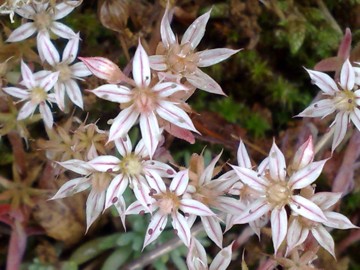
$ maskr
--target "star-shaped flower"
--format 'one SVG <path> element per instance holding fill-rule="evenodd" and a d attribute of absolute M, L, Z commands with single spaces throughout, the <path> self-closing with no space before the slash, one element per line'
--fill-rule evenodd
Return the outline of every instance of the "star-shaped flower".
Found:
<path fill-rule="evenodd" d="M 289 206 L 292 211 L 313 221 L 318 222 L 325 222 L 327 219 L 320 207 L 314 203 L 300 195 L 297 195 L 294 191 L 306 187 L 315 181 L 321 172 L 326 160 L 316 162 L 312 162 L 313 154 L 309 157 L 308 152 L 313 153 L 313 146 L 310 139 L 297 151 L 293 162 L 287 170 L 284 156 L 274 142 L 268 157 L 268 168 L 263 174 L 248 168 L 232 166 L 242 182 L 250 186 L 258 192 L 258 198 L 249 205 L 234 221 L 235 224 L 244 224 L 255 220 L 259 218 L 269 211 L 271 212 L 271 222 L 272 236 L 275 253 L 276 253 L 280 245 L 285 238 L 288 227 L 288 217 L 285 206 Z"/>
<path fill-rule="evenodd" d="M 307 70 L 312 80 L 320 89 L 325 97 L 325 98 L 312 104 L 299 114 L 296 116 L 305 117 L 321 117 L 323 118 L 332 113 L 337 112 L 335 119 L 331 125 L 334 130 L 334 135 L 332 145 L 332 152 L 339 145 L 344 138 L 347 130 L 350 119 L 359 131 L 360 129 L 360 111 L 358 107 L 360 104 L 360 91 L 355 83 L 355 71 L 348 58 L 342 66 L 339 82 L 335 82 L 330 76 L 322 72 L 310 70 Z"/>
<path fill-rule="evenodd" d="M 20 120 L 30 117 L 35 111 L 38 107 L 45 124 L 47 127 L 52 128 L 53 124 L 53 116 L 50 108 L 48 103 L 57 103 L 54 94 L 49 92 L 54 86 L 59 76 L 59 72 L 54 72 L 46 71 L 42 72 L 41 80 L 37 74 L 33 74 L 29 67 L 22 61 L 21 64 L 21 70 L 22 80 L 21 84 L 25 86 L 27 89 L 16 87 L 4 87 L 3 91 L 12 96 L 20 99 L 20 101 L 26 101 L 20 110 L 17 119 Z"/>
<path fill-rule="evenodd" d="M 167 7 L 163 16 L 160 27 L 162 43 L 159 44 L 156 55 L 150 57 L 150 64 L 152 69 L 175 75 L 178 79 L 185 78 L 193 86 L 211 93 L 224 94 L 219 84 L 205 73 L 200 70 L 201 67 L 207 67 L 218 63 L 228 58 L 239 51 L 225 48 L 213 49 L 197 52 L 195 50 L 204 35 L 206 25 L 210 17 L 211 10 L 207 12 L 198 18 L 188 27 L 181 40 L 180 45 L 170 26 L 169 15 L 169 7 Z"/>
<path fill-rule="evenodd" d="M 69 65 L 75 61 L 79 45 L 79 33 L 76 37 L 69 40 L 63 52 L 62 58 L 60 61 L 60 55 L 48 36 L 43 34 L 39 34 L 39 54 L 42 60 L 47 62 L 51 66 L 53 70 L 59 72 L 58 80 L 54 87 L 56 100 L 61 110 L 65 110 L 65 92 L 66 92 L 71 101 L 79 107 L 83 109 L 83 102 L 81 90 L 75 80 L 92 74 L 83 62 L 79 62 L 72 65 Z"/>
<path fill-rule="evenodd" d="M 125 136 L 135 123 L 139 119 L 140 129 L 144 143 L 149 153 L 150 157 L 152 157 L 158 145 L 161 133 L 158 121 L 158 117 L 181 128 L 197 132 L 190 118 L 179 105 L 182 101 L 172 97 L 173 94 L 182 91 L 187 91 L 186 86 L 172 82 L 151 82 L 151 72 L 149 62 L 149 58 L 142 46 L 140 42 L 134 56 L 132 73 L 135 83 L 134 88 L 130 89 L 128 86 L 113 84 L 107 84 L 90 91 L 99 97 L 110 101 L 120 103 L 125 107 L 114 120 L 109 131 L 109 142 Z M 97 60 L 81 58 L 90 67 L 90 62 Z"/>
<path fill-rule="evenodd" d="M 31 20 L 31 22 L 27 22 L 23 24 L 12 32 L 8 38 L 6 42 L 16 42 L 24 40 L 31 36 L 36 32 L 40 33 L 44 33 L 49 35 L 49 31 L 60 37 L 67 39 L 76 38 L 76 34 L 68 26 L 56 21 L 63 18 L 73 11 L 75 7 L 79 5 L 81 1 L 66 1 L 56 4 L 54 8 L 50 6 L 48 2 L 41 3 L 33 1 L 31 4 L 25 5 L 21 8 L 14 10 L 17 14 L 26 19 Z"/>

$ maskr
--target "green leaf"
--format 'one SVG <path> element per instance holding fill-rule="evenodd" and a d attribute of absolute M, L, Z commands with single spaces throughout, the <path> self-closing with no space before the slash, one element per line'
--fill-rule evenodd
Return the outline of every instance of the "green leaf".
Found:
<path fill-rule="evenodd" d="M 105 261 L 101 269 L 102 270 L 108 270 L 119 269 L 123 264 L 129 260 L 133 251 L 131 248 L 127 247 L 123 247 L 114 251 Z"/>

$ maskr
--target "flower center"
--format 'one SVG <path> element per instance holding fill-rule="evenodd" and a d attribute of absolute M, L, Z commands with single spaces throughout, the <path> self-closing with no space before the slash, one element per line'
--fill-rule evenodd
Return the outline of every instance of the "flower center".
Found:
<path fill-rule="evenodd" d="M 197 68 L 197 65 L 199 61 L 199 57 L 194 53 L 190 43 L 186 43 L 182 45 L 176 44 L 174 44 L 170 45 L 166 61 L 169 68 L 172 72 L 176 74 L 179 73 L 194 73 Z"/>
<path fill-rule="evenodd" d="M 33 18 L 34 22 L 35 25 L 39 32 L 40 31 L 49 29 L 49 28 L 52 22 L 52 18 L 48 12 L 46 12 L 42 11 L 44 12 L 40 12 L 36 14 L 35 14 Z"/>
<path fill-rule="evenodd" d="M 31 90 L 31 102 L 34 104 L 39 104 L 43 102 L 47 99 L 47 93 L 43 88 L 39 87 L 36 87 Z"/>
<path fill-rule="evenodd" d="M 355 107 L 357 107 L 356 101 L 356 97 L 354 92 L 349 90 L 344 90 L 342 91 L 336 92 L 336 93 L 333 99 L 334 99 L 334 103 L 336 108 L 341 111 L 353 111 Z"/>
<path fill-rule="evenodd" d="M 119 165 L 122 172 L 128 175 L 136 176 L 142 173 L 142 164 L 139 159 L 135 154 L 131 153 L 123 158 L 120 163 Z"/>
<path fill-rule="evenodd" d="M 159 208 L 159 211 L 164 215 L 170 214 L 175 211 L 177 211 L 180 205 L 180 201 L 178 196 L 174 193 L 169 191 L 167 191 L 164 193 L 152 195 L 157 201 L 157 204 Z"/>
<path fill-rule="evenodd" d="M 59 78 L 58 76 L 59 81 L 64 82 L 65 82 L 72 78 L 72 73 L 70 68 L 68 64 L 64 63 L 60 63 L 55 66 L 55 71 L 59 71 Z"/>
<path fill-rule="evenodd" d="M 157 93 L 148 88 L 142 88 L 138 87 L 140 88 L 135 88 L 133 89 L 134 97 L 134 103 L 139 113 L 149 113 L 155 111 L 155 110 L 157 106 Z"/>
<path fill-rule="evenodd" d="M 269 185 L 266 192 L 266 196 L 269 203 L 274 207 L 281 207 L 288 203 L 288 201 L 292 194 L 287 184 L 287 182 L 283 181 L 276 181 Z"/>

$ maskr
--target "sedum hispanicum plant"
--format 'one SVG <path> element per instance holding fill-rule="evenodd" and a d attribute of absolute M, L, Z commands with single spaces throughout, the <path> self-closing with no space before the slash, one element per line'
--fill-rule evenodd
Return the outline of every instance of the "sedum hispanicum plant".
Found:
<path fill-rule="evenodd" d="M 221 163 L 222 152 L 207 162 L 202 154 L 192 154 L 187 167 L 172 159 L 168 147 L 169 140 L 183 140 L 193 144 L 202 133 L 192 121 L 191 96 L 199 89 L 211 94 L 226 95 L 221 86 L 202 69 L 219 63 L 238 53 L 241 49 L 220 48 L 196 51 L 203 38 L 211 13 L 211 9 L 193 21 L 182 36 L 177 36 L 170 27 L 175 8 L 168 2 L 160 22 L 159 44 L 151 50 L 145 38 L 138 38 L 135 52 L 128 66 L 120 67 L 110 59 L 96 55 L 77 57 L 80 43 L 87 41 L 65 24 L 58 22 L 81 5 L 82 1 L 27 1 L 13 0 L 2 3 L 0 13 L 10 15 L 11 22 L 21 17 L 21 25 L 8 34 L 6 43 L 15 43 L 30 39 L 36 32 L 37 61 L 15 60 L 20 70 L 19 79 L 2 83 L 0 99 L 13 104 L 16 121 L 21 121 L 25 131 L 31 121 L 43 120 L 47 138 L 38 139 L 36 148 L 31 142 L 19 155 L 19 141 L 36 138 L 40 133 L 18 132 L 16 125 L 6 133 L 13 148 L 15 165 L 22 169 L 21 161 L 26 155 L 39 154 L 38 148 L 43 149 L 45 163 L 50 164 L 40 182 L 52 181 L 56 176 L 64 180 L 48 198 L 53 202 L 81 193 L 86 193 L 85 213 L 86 233 L 95 222 L 110 209 L 115 209 L 124 230 L 128 227 L 127 217 L 132 214 L 142 217 L 144 224 L 142 251 L 145 257 L 149 248 L 156 254 L 156 245 L 164 231 L 173 231 L 174 238 L 187 248 L 186 264 L 188 269 L 225 269 L 236 260 L 232 251 L 240 247 L 235 239 L 224 238 L 224 231 L 239 230 L 241 224 L 249 226 L 248 237 L 255 234 L 260 238 L 269 225 L 274 255 L 268 261 L 273 269 L 280 265 L 288 269 L 314 269 L 318 267 L 316 257 L 320 246 L 336 258 L 335 243 L 328 229 L 357 229 L 350 219 L 334 210 L 343 197 L 341 192 L 317 191 L 315 184 L 331 157 L 317 160 L 314 142 L 317 138 L 310 135 L 294 151 L 290 162 L 274 141 L 269 152 L 258 165 L 250 158 L 245 142 L 238 137 L 237 165 Z M 346 57 L 343 61 L 339 78 L 314 70 L 306 69 L 313 83 L 321 89 L 322 97 L 296 116 L 301 117 L 325 117 L 336 112 L 335 119 L 330 127 L 333 134 L 331 153 L 344 141 L 351 121 L 355 126 L 354 133 L 360 131 L 360 66 Z M 25 209 L 17 205 L 16 209 L 6 208 L 15 222 L 3 218 L 13 229 L 17 238 L 25 233 Z M 10 241 L 7 269 L 19 269 L 26 244 L 26 236 L 20 247 Z M 205 232 L 207 237 L 221 250 L 211 261 L 201 240 L 192 230 Z M 99 102 L 98 97 L 114 108 L 117 115 L 114 119 L 108 114 L 93 115 L 91 108 Z M 0 176 L 0 186 L 6 191 L 0 194 L 0 204 L 7 205 L 14 187 L 5 177 Z M 83 121 L 72 111 L 86 110 L 88 115 Z M 83 84 L 92 74 L 96 79 L 85 90 Z M 8 126 L 13 119 L 1 115 L 1 121 Z M 140 139 L 135 143 L 133 132 L 140 129 Z M 65 124 L 58 120 L 60 116 L 68 118 Z M 103 130 L 102 121 L 110 125 Z M 99 120 L 88 123 L 88 118 Z M 23 169 L 19 175 L 27 175 Z M 62 53 L 57 49 L 63 45 Z"/>

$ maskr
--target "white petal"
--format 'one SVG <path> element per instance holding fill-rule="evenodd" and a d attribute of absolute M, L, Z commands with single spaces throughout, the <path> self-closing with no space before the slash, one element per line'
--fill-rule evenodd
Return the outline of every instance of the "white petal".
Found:
<path fill-rule="evenodd" d="M 56 48 L 52 42 L 50 40 L 49 36 L 45 35 L 40 32 L 37 37 L 37 47 L 39 51 L 39 55 L 40 55 L 45 58 L 41 60 L 45 60 L 52 66 L 54 66 L 60 62 L 60 57 L 58 52 Z"/>
<path fill-rule="evenodd" d="M 166 193 L 167 191 L 166 186 L 163 180 L 159 175 L 155 174 L 154 174 L 145 175 L 145 176 L 147 180 L 147 184 L 148 183 L 151 189 L 154 189 L 156 193 Z"/>
<path fill-rule="evenodd" d="M 3 90 L 3 91 L 12 96 L 18 98 L 22 100 L 29 98 L 30 94 L 24 89 L 19 88 L 15 87 L 5 87 L 1 89 Z"/>
<path fill-rule="evenodd" d="M 181 41 L 181 44 L 186 44 L 184 43 L 190 42 L 192 49 L 196 48 L 203 37 L 205 32 L 205 28 L 208 21 L 210 17 L 211 10 L 210 10 L 204 14 L 196 19 L 188 28 L 184 34 Z"/>
<path fill-rule="evenodd" d="M 232 258 L 232 246 L 234 242 L 233 241 L 230 245 L 223 249 L 216 255 L 211 264 L 209 268 L 209 270 L 226 270 L 231 262 Z"/>
<path fill-rule="evenodd" d="M 86 204 L 86 218 L 87 228 L 86 230 L 87 232 L 92 223 L 96 220 L 103 210 L 104 209 L 105 197 L 105 192 L 99 192 L 93 189 L 92 189 L 88 197 Z"/>
<path fill-rule="evenodd" d="M 339 193 L 331 192 L 317 192 L 319 193 L 315 193 L 311 198 L 311 201 L 315 203 L 317 205 L 324 211 L 328 209 L 332 206 L 336 204 L 341 198 L 342 197 L 342 193 L 338 192 Z"/>
<path fill-rule="evenodd" d="M 55 15 L 53 16 L 53 20 L 57 20 L 61 19 L 65 17 L 74 10 L 74 8 L 81 2 L 77 1 L 65 1 L 67 2 L 62 2 L 56 5 L 55 10 Z"/>
<path fill-rule="evenodd" d="M 63 52 L 62 59 L 63 63 L 65 60 L 68 64 L 73 62 L 74 61 L 75 61 L 77 54 L 80 40 L 79 33 L 77 33 L 77 37 L 69 40 Z"/>
<path fill-rule="evenodd" d="M 39 110 L 42 117 L 46 126 L 50 128 L 52 128 L 54 122 L 52 113 L 48 105 L 44 102 L 43 102 L 39 104 Z"/>
<path fill-rule="evenodd" d="M 135 53 L 133 61 L 133 69 L 132 69 L 134 81 L 135 81 L 136 85 L 140 86 L 145 87 L 149 85 L 151 80 L 151 72 L 150 67 L 149 58 L 147 54 L 142 46 L 140 42 L 139 41 L 138 47 Z"/>
<path fill-rule="evenodd" d="M 34 16 L 36 13 L 34 9 L 31 5 L 26 5 L 28 4 L 24 5 L 20 8 L 17 8 L 15 11 L 17 14 L 26 19 L 30 19 L 33 20 Z"/>
<path fill-rule="evenodd" d="M 189 89 L 184 86 L 185 85 L 175 83 L 173 82 L 166 82 L 162 83 L 159 83 L 155 85 L 152 89 L 154 91 L 161 97 L 167 97 L 179 91 L 185 91 Z"/>
<path fill-rule="evenodd" d="M 109 141 L 112 141 L 121 137 L 128 133 L 128 132 L 135 123 L 138 118 L 139 114 L 136 110 L 135 112 L 135 107 L 136 106 L 132 105 L 131 106 L 122 110 L 119 114 L 114 120 L 109 132 Z"/>
<path fill-rule="evenodd" d="M 248 223 L 255 220 L 259 218 L 270 210 L 271 210 L 271 206 L 268 204 L 264 198 L 260 198 L 250 204 L 243 212 L 243 213 L 237 216 L 234 221 L 234 224 L 243 224 Z"/>
<path fill-rule="evenodd" d="M 40 81 L 40 85 L 39 86 L 45 90 L 47 92 L 49 92 L 54 86 L 58 80 L 59 74 L 59 72 L 52 72 L 44 78 L 44 79 Z"/>
<path fill-rule="evenodd" d="M 80 88 L 76 82 L 73 80 L 71 79 L 64 83 L 66 91 L 67 94 L 71 101 L 80 108 L 83 109 L 83 101 L 82 94 Z"/>
<path fill-rule="evenodd" d="M 336 108 L 332 99 L 323 99 L 321 100 L 316 102 L 307 107 L 307 108 L 297 115 L 299 117 L 321 117 L 323 118 L 332 113 L 336 110 Z"/>
<path fill-rule="evenodd" d="M 72 195 L 82 191 L 85 190 L 91 186 L 91 183 L 88 178 L 80 177 L 82 178 L 76 178 L 68 181 L 60 187 L 60 188 L 57 192 L 51 199 L 51 200 L 55 199 L 59 199 L 67 197 L 72 196 Z"/>
<path fill-rule="evenodd" d="M 360 131 L 360 111 L 359 109 L 355 107 L 353 112 L 350 113 L 350 118 L 353 123 L 358 130 Z"/>
<path fill-rule="evenodd" d="M 22 25 L 13 31 L 10 35 L 6 41 L 9 42 L 16 42 L 21 41 L 26 39 L 35 33 L 37 30 L 33 22 L 29 22 Z"/>
<path fill-rule="evenodd" d="M 88 91 L 103 99 L 108 100 L 113 102 L 124 103 L 131 101 L 132 97 L 132 95 L 130 89 L 125 86 L 118 85 L 112 84 L 106 84 L 100 86 L 93 90 Z"/>
<path fill-rule="evenodd" d="M 161 38 L 163 43 L 166 48 L 169 48 L 169 45 L 173 44 L 177 41 L 176 40 L 175 36 L 170 26 L 169 15 L 169 10 L 168 5 L 163 16 L 160 27 Z"/>
<path fill-rule="evenodd" d="M 250 158 L 247 151 L 245 146 L 242 140 L 240 140 L 240 141 L 237 153 L 237 158 L 238 164 L 240 167 L 249 168 L 250 170 L 251 166 L 251 163 Z"/>
<path fill-rule="evenodd" d="M 171 182 L 169 189 L 171 192 L 175 192 L 177 196 L 183 195 L 187 188 L 189 180 L 189 171 L 187 168 L 186 170 L 182 170 L 180 171 L 176 174 Z"/>
<path fill-rule="evenodd" d="M 55 98 L 56 103 L 60 109 L 60 110 L 64 111 L 65 109 L 65 85 L 62 83 L 57 82 L 54 86 Z"/>
<path fill-rule="evenodd" d="M 175 174 L 175 170 L 170 166 L 162 162 L 154 160 L 148 160 L 150 161 L 145 161 L 143 164 L 143 168 L 146 173 L 153 174 L 155 173 L 162 177 L 171 178 L 173 178 Z"/>
<path fill-rule="evenodd" d="M 26 62 L 21 61 L 21 73 L 23 81 L 22 82 L 28 89 L 32 89 L 32 88 L 36 87 L 35 79 L 34 75 L 30 69 L 25 63 Z"/>
<path fill-rule="evenodd" d="M 122 174 L 118 174 L 110 183 L 106 191 L 105 208 L 103 209 L 108 209 L 111 205 L 116 204 L 123 194 L 128 185 L 128 177 Z"/>
<path fill-rule="evenodd" d="M 191 214 L 199 216 L 215 216 L 215 213 L 208 207 L 204 204 L 198 201 L 191 199 L 183 199 L 180 201 L 180 205 L 179 207 L 183 212 L 187 214 Z"/>
<path fill-rule="evenodd" d="M 139 179 L 138 181 L 132 181 L 133 187 L 133 191 L 136 198 L 143 206 L 147 212 L 151 212 L 151 207 L 154 201 L 154 199 L 149 195 L 150 193 L 150 189 L 147 185 L 147 184 L 142 183 Z"/>
<path fill-rule="evenodd" d="M 223 233 L 220 225 L 219 220 L 217 217 L 209 216 L 208 217 L 202 216 L 201 218 L 203 227 L 204 227 L 206 233 L 211 240 L 220 248 L 222 248 L 223 237 Z"/>
<path fill-rule="evenodd" d="M 146 231 L 145 239 L 144 240 L 143 249 L 152 242 L 156 240 L 165 228 L 167 221 L 168 218 L 167 215 L 162 215 L 159 210 L 152 216 L 151 221 Z"/>
<path fill-rule="evenodd" d="M 341 143 L 345 136 L 347 129 L 349 118 L 349 116 L 347 112 L 339 112 L 336 116 L 335 120 L 334 121 L 335 125 L 332 127 L 335 129 L 334 134 L 334 136 L 332 144 L 332 150 L 333 152 L 340 143 Z"/>
<path fill-rule="evenodd" d="M 197 132 L 189 116 L 180 108 L 175 105 L 171 102 L 167 101 L 161 101 L 158 106 L 156 110 L 160 117 L 169 122 L 179 127 L 192 131 Z"/>
<path fill-rule="evenodd" d="M 158 71 L 163 71 L 167 70 L 167 65 L 165 60 L 166 60 L 165 56 L 163 55 L 151 55 L 153 56 L 149 56 L 150 65 L 151 69 Z"/>
<path fill-rule="evenodd" d="M 35 109 L 36 109 L 37 105 L 35 105 L 31 102 L 29 101 L 25 103 L 20 110 L 17 117 L 17 120 L 22 120 L 27 118 L 34 113 Z"/>
<path fill-rule="evenodd" d="M 115 145 L 117 150 L 120 154 L 123 158 L 124 157 L 131 153 L 132 149 L 132 144 L 129 136 L 127 134 L 126 136 L 115 140 Z"/>
<path fill-rule="evenodd" d="M 235 166 L 232 165 L 232 167 L 242 182 L 248 185 L 252 188 L 261 192 L 264 192 L 268 184 L 268 182 L 258 173 L 250 169 L 241 167 Z"/>
<path fill-rule="evenodd" d="M 335 228 L 338 229 L 351 229 L 360 228 L 352 224 L 352 223 L 347 217 L 339 213 L 329 211 L 325 211 L 327 212 L 324 212 L 327 219 L 327 221 L 323 222 L 323 224 L 329 227 Z"/>
<path fill-rule="evenodd" d="M 224 95 L 225 95 L 219 84 L 208 75 L 197 68 L 195 72 L 191 74 L 186 74 L 185 76 L 189 83 L 198 88 L 207 92 L 215 94 Z"/>
<path fill-rule="evenodd" d="M 319 244 L 325 249 L 335 258 L 334 243 L 332 236 L 329 233 L 324 227 L 320 225 L 311 229 L 312 234 Z"/>
<path fill-rule="evenodd" d="M 308 236 L 309 230 L 306 226 L 304 226 L 299 222 L 297 217 L 295 217 L 292 221 L 289 227 L 287 235 L 287 252 L 291 252 L 294 248 L 298 246 L 304 242 Z"/>
<path fill-rule="evenodd" d="M 197 54 L 199 58 L 198 67 L 206 67 L 217 64 L 218 63 L 225 60 L 234 54 L 240 51 L 241 50 L 236 50 L 224 48 L 220 48 L 216 49 L 212 49 L 199 52 L 195 53 Z"/>
<path fill-rule="evenodd" d="M 172 225 L 176 232 L 178 236 L 187 247 L 189 247 L 190 243 L 191 235 L 190 229 L 187 223 L 185 218 L 180 214 L 177 212 L 173 214 L 172 215 Z"/>
<path fill-rule="evenodd" d="M 214 171 L 215 166 L 219 159 L 222 153 L 222 152 L 216 156 L 209 164 L 205 169 L 200 176 L 199 181 L 199 185 L 203 185 L 209 183 L 213 177 Z"/>
<path fill-rule="evenodd" d="M 54 21 L 51 26 L 50 29 L 54 34 L 65 39 L 68 39 L 77 38 L 77 36 L 75 32 L 70 28 L 62 23 L 61 23 Z"/>
<path fill-rule="evenodd" d="M 326 218 L 322 210 L 315 204 L 309 200 L 299 195 L 293 195 L 291 199 L 293 201 L 289 203 L 290 208 L 296 213 L 308 219 L 318 222 L 322 222 L 326 221 Z"/>
<path fill-rule="evenodd" d="M 286 167 L 285 158 L 283 154 L 277 146 L 274 141 L 271 149 L 269 155 L 269 169 L 271 178 L 276 181 L 285 181 L 286 175 Z"/>
<path fill-rule="evenodd" d="M 340 85 L 341 85 L 343 89 L 352 91 L 351 90 L 353 89 L 355 81 L 355 72 L 348 58 L 344 63 L 341 70 L 340 77 Z"/>
<path fill-rule="evenodd" d="M 147 114 L 144 113 L 140 114 L 139 122 L 141 133 L 141 134 L 150 157 L 151 159 L 159 143 L 160 137 L 160 131 L 158 122 L 156 117 L 154 113 L 152 112 L 151 112 Z"/>
<path fill-rule="evenodd" d="M 102 155 L 104 156 L 99 156 L 89 161 L 88 164 L 92 167 L 97 171 L 102 172 L 109 172 L 118 171 L 119 169 L 119 165 L 120 161 L 117 157 L 109 155 Z"/>
<path fill-rule="evenodd" d="M 293 170 L 298 170 L 304 167 L 312 162 L 315 154 L 314 152 L 314 148 L 312 138 L 312 136 L 309 136 L 308 140 L 303 144 L 300 147 L 296 152 L 293 159 L 291 166 Z"/>
<path fill-rule="evenodd" d="M 75 78 L 81 77 L 79 78 L 89 76 L 93 73 L 88 69 L 88 68 L 83 62 L 80 62 L 76 63 L 71 66 L 70 67 L 71 72 L 73 75 L 73 77 L 77 77 Z"/>
<path fill-rule="evenodd" d="M 278 249 L 285 238 L 287 231 L 287 227 L 288 219 L 286 211 L 284 207 L 279 208 L 281 209 L 275 208 L 273 209 L 271 213 L 271 223 L 272 237 L 274 248 L 274 254 L 276 254 Z"/>
<path fill-rule="evenodd" d="M 231 197 L 219 196 L 220 197 L 216 198 L 216 209 L 217 209 L 225 213 L 231 214 L 234 215 L 238 215 L 242 213 L 246 208 L 245 204 L 241 202 L 241 201 Z"/>
<path fill-rule="evenodd" d="M 73 159 L 72 160 L 68 160 L 63 162 L 59 162 L 60 165 L 67 169 L 82 175 L 86 175 L 85 176 L 89 174 L 93 171 L 93 168 L 86 162 L 81 160 Z"/>
<path fill-rule="evenodd" d="M 328 75 L 322 72 L 311 70 L 306 69 L 306 70 L 309 74 L 314 84 L 316 84 L 324 93 L 332 95 L 339 91 L 337 86 L 333 79 Z"/>
<path fill-rule="evenodd" d="M 316 162 L 313 162 L 296 172 L 291 176 L 289 182 L 289 186 L 293 189 L 301 189 L 309 185 L 315 181 L 318 178 L 322 171 L 323 167 L 328 159 Z"/>

